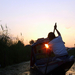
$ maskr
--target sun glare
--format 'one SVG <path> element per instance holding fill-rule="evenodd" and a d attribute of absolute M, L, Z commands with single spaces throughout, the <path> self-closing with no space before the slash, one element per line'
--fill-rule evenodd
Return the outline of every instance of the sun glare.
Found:
<path fill-rule="evenodd" d="M 44 45 L 46 46 L 44 47 L 49 48 L 49 45 L 47 44 Z"/>

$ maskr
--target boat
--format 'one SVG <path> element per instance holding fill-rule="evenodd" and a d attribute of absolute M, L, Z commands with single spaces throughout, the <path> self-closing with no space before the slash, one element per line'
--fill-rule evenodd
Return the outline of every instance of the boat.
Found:
<path fill-rule="evenodd" d="M 58 58 L 55 60 L 52 59 L 56 56 L 54 54 L 48 46 L 49 40 L 48 38 L 44 39 L 45 38 L 39 39 L 30 47 L 32 47 L 31 54 L 30 67 L 31 69 L 35 68 L 41 72 L 41 73 L 45 75 L 51 73 L 49 74 L 56 75 L 57 72 L 58 74 L 60 73 L 64 74 L 63 73 L 65 74 L 67 70 L 68 71 L 70 69 L 74 62 L 74 57 L 72 56 L 67 57 L 64 59 L 60 59 Z"/>

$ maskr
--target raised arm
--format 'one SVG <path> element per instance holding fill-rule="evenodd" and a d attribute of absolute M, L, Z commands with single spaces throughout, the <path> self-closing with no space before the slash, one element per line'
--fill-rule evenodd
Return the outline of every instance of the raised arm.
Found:
<path fill-rule="evenodd" d="M 57 24 L 55 22 L 54 31 L 54 33 L 56 29 L 56 31 L 58 35 L 58 36 L 62 36 L 61 35 L 57 28 Z"/>
<path fill-rule="evenodd" d="M 56 22 L 54 28 L 53 33 L 55 33 L 56 26 Z"/>
<path fill-rule="evenodd" d="M 61 36 L 60 32 L 56 29 L 56 30 L 58 34 L 58 36 Z"/>

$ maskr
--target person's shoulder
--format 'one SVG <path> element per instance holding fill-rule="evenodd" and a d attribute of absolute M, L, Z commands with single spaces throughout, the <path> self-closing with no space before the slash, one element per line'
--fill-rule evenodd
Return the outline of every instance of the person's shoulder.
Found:
<path fill-rule="evenodd" d="M 60 37 L 62 36 L 57 36 Z"/>
<path fill-rule="evenodd" d="M 56 37 L 53 41 L 53 42 L 57 42 L 62 39 L 61 36 Z"/>
<path fill-rule="evenodd" d="M 56 37 L 59 38 L 63 38 L 60 36 Z"/>
<path fill-rule="evenodd" d="M 53 40 L 49 41 L 48 45 L 49 43 L 49 45 L 53 43 L 52 41 Z"/>
<path fill-rule="evenodd" d="M 58 40 L 62 40 L 62 37 L 60 36 L 58 36 Z"/>
<path fill-rule="evenodd" d="M 55 38 L 49 42 L 49 44 L 53 44 L 55 42 L 57 37 Z"/>

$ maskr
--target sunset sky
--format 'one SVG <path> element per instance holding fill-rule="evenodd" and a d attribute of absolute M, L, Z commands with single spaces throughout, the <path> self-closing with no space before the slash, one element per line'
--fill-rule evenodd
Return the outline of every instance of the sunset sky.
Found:
<path fill-rule="evenodd" d="M 49 32 L 52 31 L 53 31 L 54 25 L 56 21 L 57 23 L 57 27 L 61 34 L 64 42 L 65 42 L 65 46 L 70 47 L 74 47 L 75 39 L 75 0 L 0 0 L 0 25 L 2 24 L 5 28 L 5 25 L 7 25 L 9 30 L 9 34 L 14 37 L 15 37 L 19 36 L 17 37 L 21 38 L 21 35 L 20 35 L 22 32 L 22 38 L 24 39 L 24 43 L 27 44 L 28 44 L 31 39 L 36 40 L 39 38 L 46 38 Z"/>

